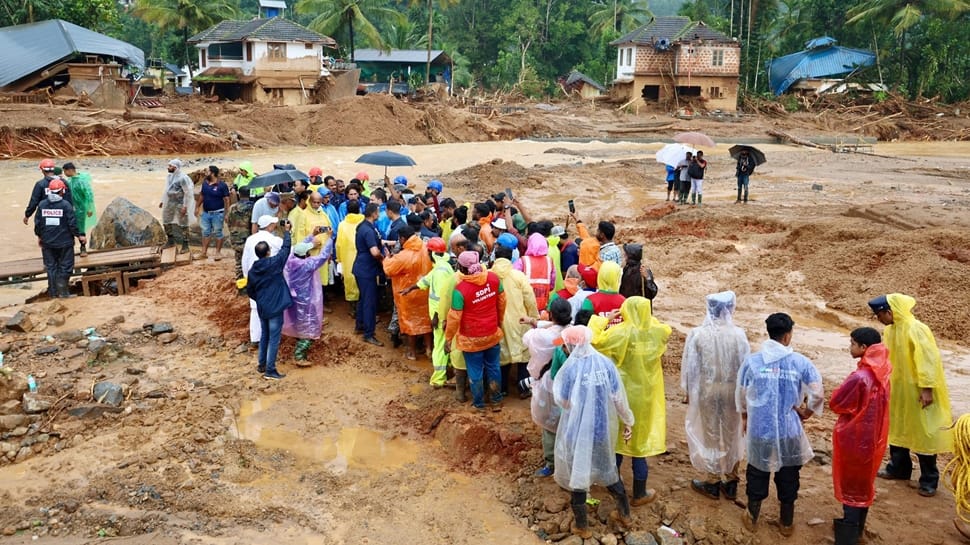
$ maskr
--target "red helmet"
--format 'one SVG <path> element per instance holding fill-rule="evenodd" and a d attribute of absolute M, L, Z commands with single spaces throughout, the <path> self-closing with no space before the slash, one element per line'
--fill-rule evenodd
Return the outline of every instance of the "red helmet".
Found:
<path fill-rule="evenodd" d="M 49 192 L 61 194 L 66 191 L 66 186 L 64 181 L 58 178 L 53 180 L 48 184 L 48 188 Z"/>
<path fill-rule="evenodd" d="M 310 177 L 321 176 L 322 176 L 323 173 L 321 168 L 319 167 L 313 167 L 309 170 L 308 174 Z"/>
<path fill-rule="evenodd" d="M 54 159 L 45 159 L 40 162 L 39 167 L 42 170 L 53 170 L 56 166 Z"/>
<path fill-rule="evenodd" d="M 427 247 L 429 251 L 440 253 L 445 253 L 447 250 L 445 242 L 441 237 L 435 237 L 430 239 L 427 243 Z"/>
<path fill-rule="evenodd" d="M 361 181 L 369 181 L 369 177 L 368 173 L 364 171 L 359 171 L 355 176 L 355 178 Z"/>

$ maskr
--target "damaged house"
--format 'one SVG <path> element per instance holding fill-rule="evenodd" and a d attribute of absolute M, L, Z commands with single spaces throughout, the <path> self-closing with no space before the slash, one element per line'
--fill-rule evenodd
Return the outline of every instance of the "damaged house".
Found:
<path fill-rule="evenodd" d="M 631 103 L 641 100 L 645 103 L 657 103 L 672 109 L 692 105 L 696 108 L 736 111 L 740 66 L 740 43 L 702 23 L 681 16 L 667 17 L 654 17 L 646 24 L 612 42 L 617 48 L 617 68 L 613 91 L 617 98 Z"/>
<path fill-rule="evenodd" d="M 50 92 L 60 97 L 79 97 L 99 108 L 124 109 L 131 92 L 131 81 L 128 76 L 142 71 L 145 63 L 144 52 L 135 46 L 62 20 L 49 20 L 40 22 L 0 28 L 0 91 L 6 94 L 8 99 L 21 102 L 48 102 Z"/>
<path fill-rule="evenodd" d="M 297 105 L 313 103 L 319 89 L 327 85 L 326 78 L 334 77 L 324 64 L 329 62 L 328 50 L 336 48 L 336 43 L 332 38 L 319 34 L 289 20 L 273 17 L 247 21 L 225 20 L 187 40 L 199 50 L 199 73 L 192 79 L 204 95 L 218 96 L 223 99 L 279 105 Z"/>

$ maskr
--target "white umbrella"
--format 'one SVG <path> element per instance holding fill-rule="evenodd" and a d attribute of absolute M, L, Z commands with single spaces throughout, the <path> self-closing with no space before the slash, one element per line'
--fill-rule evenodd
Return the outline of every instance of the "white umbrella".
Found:
<path fill-rule="evenodd" d="M 656 153 L 656 162 L 667 165 L 675 168 L 680 161 L 685 159 L 687 152 L 696 153 L 695 149 L 684 144 L 678 143 L 667 144 Z"/>

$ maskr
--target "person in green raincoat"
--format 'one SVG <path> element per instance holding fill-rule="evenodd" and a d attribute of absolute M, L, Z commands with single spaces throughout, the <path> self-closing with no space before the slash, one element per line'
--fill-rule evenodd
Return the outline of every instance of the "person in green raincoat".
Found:
<path fill-rule="evenodd" d="M 63 173 L 73 200 L 78 228 L 82 235 L 89 233 L 97 223 L 93 191 L 91 184 L 91 175 L 87 172 L 79 172 L 73 163 L 69 162 L 63 165 Z M 80 257 L 87 257 L 86 242 L 80 242 Z"/>
<path fill-rule="evenodd" d="M 250 161 L 242 161 L 237 166 L 239 173 L 234 180 L 233 186 L 236 191 L 243 187 L 249 187 L 250 193 L 250 199 L 254 201 L 262 197 L 265 192 L 265 188 L 261 187 L 250 187 L 250 183 L 256 176 L 254 168 Z"/>
<path fill-rule="evenodd" d="M 910 451 L 915 451 L 920 465 L 919 494 L 926 497 L 935 496 L 939 482 L 939 471 L 937 465 L 937 454 L 953 451 L 953 437 L 950 427 L 953 423 L 948 390 L 945 380 L 940 353 L 931 330 L 913 315 L 912 310 L 916 304 L 915 299 L 899 292 L 874 298 L 868 304 L 878 320 L 886 327 L 883 334 L 884 344 L 888 348 L 892 371 L 890 378 L 890 419 L 888 439 L 891 458 L 885 469 L 877 473 L 879 477 L 892 480 L 909 480 L 913 469 Z"/>
<path fill-rule="evenodd" d="M 432 354 L 433 372 L 430 379 L 430 385 L 436 389 L 444 386 L 447 378 L 447 369 L 449 361 L 449 354 L 444 351 L 445 339 L 445 318 L 448 314 L 441 315 L 439 306 L 442 298 L 454 288 L 453 280 L 455 272 L 451 265 L 445 242 L 439 236 L 431 239 L 427 242 L 427 248 L 433 263 L 433 269 L 426 274 L 415 284 L 402 291 L 404 295 L 416 289 L 428 290 L 429 303 L 428 307 L 431 321 L 434 344 Z"/>
<path fill-rule="evenodd" d="M 658 496 L 655 490 L 646 488 L 648 473 L 647 457 L 658 455 L 666 451 L 666 425 L 664 381 L 660 359 L 667 349 L 667 341 L 672 331 L 671 327 L 656 320 L 652 315 L 651 302 L 646 298 L 635 296 L 624 301 L 618 312 L 622 317 L 622 322 L 607 328 L 608 323 L 616 317 L 617 311 L 612 312 L 607 316 L 593 316 L 588 325 L 594 332 L 593 347 L 614 361 L 620 373 L 635 420 L 632 437 L 629 442 L 618 441 L 616 448 L 617 466 L 621 465 L 624 456 L 632 457 L 634 481 L 632 505 L 639 506 L 653 502 Z"/>

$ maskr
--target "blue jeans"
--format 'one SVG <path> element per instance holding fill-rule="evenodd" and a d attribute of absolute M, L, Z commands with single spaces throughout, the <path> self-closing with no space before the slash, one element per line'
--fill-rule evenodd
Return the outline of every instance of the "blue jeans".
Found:
<path fill-rule="evenodd" d="M 265 366 L 265 373 L 271 373 L 276 371 L 276 363 L 283 324 L 283 315 L 282 314 L 268 318 L 264 318 L 260 317 L 261 329 L 261 337 L 259 346 L 258 363 L 261 366 Z"/>
<path fill-rule="evenodd" d="M 357 281 L 359 292 L 359 299 L 357 304 L 356 319 L 356 327 L 362 330 L 365 338 L 374 337 L 375 333 L 379 292 L 378 294 L 377 275 L 354 275 Z"/>
<path fill-rule="evenodd" d="M 738 194 L 737 199 L 741 201 L 742 197 L 746 202 L 748 197 L 749 178 L 749 174 L 741 174 L 737 176 L 737 188 Z M 741 194 L 743 189 L 743 195 Z"/>
<path fill-rule="evenodd" d="M 648 465 L 646 457 L 632 457 L 632 467 L 634 480 L 646 481 L 648 478 Z M 623 462 L 624 456 L 620 454 L 616 454 L 616 461 L 617 469 L 619 470 Z"/>
<path fill-rule="evenodd" d="M 212 237 L 219 239 L 223 239 L 223 226 L 225 210 L 219 210 L 210 212 L 205 211 L 201 214 L 200 223 L 202 238 L 208 238 Z"/>
<path fill-rule="evenodd" d="M 484 408 L 485 383 L 483 383 L 483 373 L 487 383 L 494 383 L 499 386 L 501 379 L 501 372 L 499 363 L 500 351 L 500 345 L 496 344 L 492 347 L 482 351 L 474 352 L 464 352 L 470 389 L 472 393 L 474 408 Z M 492 400 L 494 404 L 503 399 L 499 388 Z"/>

